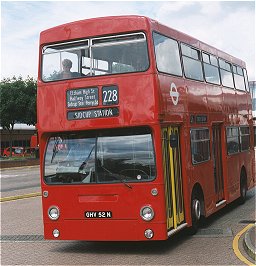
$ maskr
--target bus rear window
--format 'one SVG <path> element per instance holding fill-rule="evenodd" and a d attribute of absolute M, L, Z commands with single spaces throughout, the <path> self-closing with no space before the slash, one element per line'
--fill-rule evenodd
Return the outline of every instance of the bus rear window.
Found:
<path fill-rule="evenodd" d="M 139 72 L 147 70 L 149 66 L 149 62 L 146 38 L 145 33 L 131 33 L 133 34 L 128 34 L 88 39 L 77 41 L 45 46 L 42 51 L 42 81 L 50 81 L 85 77 L 90 76 L 117 74 L 132 72 Z"/>

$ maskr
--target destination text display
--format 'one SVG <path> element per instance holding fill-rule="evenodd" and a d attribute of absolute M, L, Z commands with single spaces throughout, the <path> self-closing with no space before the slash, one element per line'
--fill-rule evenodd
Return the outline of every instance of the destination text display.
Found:
<path fill-rule="evenodd" d="M 69 120 L 76 120 L 85 119 L 100 118 L 111 117 L 115 117 L 119 115 L 119 110 L 117 107 L 113 107 L 111 108 L 101 108 L 88 110 L 70 111 L 67 114 L 68 121 Z"/>
<path fill-rule="evenodd" d="M 78 108 L 89 107 L 98 106 L 99 104 L 99 100 L 98 89 L 97 87 L 93 87 L 91 88 L 78 89 L 68 90 L 67 93 L 66 102 L 67 108 Z"/>

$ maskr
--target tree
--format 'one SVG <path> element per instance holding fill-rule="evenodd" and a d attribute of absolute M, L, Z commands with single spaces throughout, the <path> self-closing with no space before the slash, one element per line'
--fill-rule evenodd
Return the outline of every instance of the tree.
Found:
<path fill-rule="evenodd" d="M 9 141 L 12 148 L 12 135 L 15 122 L 16 123 L 24 123 L 30 125 L 35 125 L 36 121 L 36 95 L 37 89 L 36 82 L 33 78 L 29 77 L 25 80 L 20 77 L 16 78 L 15 75 L 12 79 L 8 78 L 1 81 L 0 92 L 0 110 L 1 126 L 10 133 L 10 137 Z"/>

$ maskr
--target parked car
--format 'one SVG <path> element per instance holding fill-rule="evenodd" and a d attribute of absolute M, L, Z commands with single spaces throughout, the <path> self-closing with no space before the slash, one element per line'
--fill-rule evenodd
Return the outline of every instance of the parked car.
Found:
<path fill-rule="evenodd" d="M 12 156 L 19 157 L 23 157 L 24 155 L 24 151 L 25 151 L 23 147 L 12 147 Z M 4 149 L 3 154 L 4 157 L 9 157 L 10 155 L 10 147 L 8 147 Z"/>

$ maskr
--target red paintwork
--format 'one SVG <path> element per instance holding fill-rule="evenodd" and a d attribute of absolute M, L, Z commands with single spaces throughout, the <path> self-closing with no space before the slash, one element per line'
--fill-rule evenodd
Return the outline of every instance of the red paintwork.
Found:
<path fill-rule="evenodd" d="M 154 99 L 156 94 L 154 85 L 155 81 L 154 76 L 148 73 L 143 74 L 135 73 L 129 75 L 125 75 L 117 77 L 97 77 L 97 81 L 95 84 L 95 78 L 87 78 L 87 80 L 60 81 L 53 84 L 47 83 L 46 84 L 39 82 L 39 87 L 41 88 L 38 92 L 38 96 L 40 100 L 39 109 L 43 108 L 43 112 L 39 112 L 39 117 L 40 121 L 38 125 L 38 130 L 43 129 L 44 132 L 62 131 L 69 130 L 83 130 L 86 128 L 106 128 L 113 127 L 113 125 L 123 127 L 130 126 L 136 124 L 145 124 L 145 121 L 149 121 L 156 122 L 158 118 Z M 119 105 L 120 111 L 120 116 L 111 119 L 111 124 L 109 119 L 98 119 L 86 121 L 82 120 L 72 121 L 67 121 L 66 116 L 67 111 L 65 106 L 66 98 L 66 90 L 73 88 L 80 88 L 93 86 L 97 85 L 101 91 L 102 85 L 113 85 L 118 84 L 120 92 L 119 101 L 123 104 Z M 100 102 L 102 102 L 101 93 L 99 93 Z M 140 99 L 139 104 L 135 102 Z"/>
<path fill-rule="evenodd" d="M 38 148 L 38 139 L 37 135 L 32 135 L 30 141 L 30 148 L 35 148 L 33 149 Z"/>
<path fill-rule="evenodd" d="M 46 238 L 53 239 L 52 233 L 53 229 L 58 228 L 61 233 L 60 239 L 99 240 L 145 240 L 144 231 L 149 228 L 154 229 L 157 234 L 158 238 L 166 238 L 165 224 L 162 218 L 164 215 L 164 208 L 159 209 L 158 206 L 164 206 L 164 188 L 162 184 L 143 183 L 145 184 L 132 185 L 133 189 L 127 188 L 124 184 L 106 185 L 72 186 L 68 186 L 54 187 L 54 194 L 49 188 L 49 197 L 44 199 L 44 205 L 49 206 L 55 203 L 60 208 L 61 212 L 59 220 L 55 222 L 50 221 L 47 214 L 47 208 L 44 208 L 45 234 Z M 140 208 L 150 202 L 153 209 L 158 210 L 153 223 L 143 221 L 139 216 Z M 105 210 L 112 211 L 113 215 L 113 219 L 105 219 L 99 220 L 91 219 L 85 219 L 84 212 L 89 211 Z M 157 187 L 159 191 L 159 196 L 154 198 L 150 192 L 153 187 Z"/>
<path fill-rule="evenodd" d="M 252 125 L 251 104 L 248 93 L 239 93 L 233 90 L 218 86 L 157 73 L 153 48 L 152 31 L 158 31 L 166 35 L 212 53 L 225 59 L 245 67 L 244 62 L 203 43 L 187 35 L 162 25 L 153 20 L 138 16 L 123 16 L 92 19 L 75 22 L 59 26 L 42 32 L 40 36 L 40 55 L 42 46 L 47 44 L 82 38 L 138 31 L 144 31 L 147 36 L 150 61 L 150 67 L 146 72 L 126 74 L 115 76 L 89 77 L 82 79 L 45 83 L 40 79 L 41 63 L 41 55 L 39 61 L 38 100 L 38 132 L 40 141 L 41 175 L 43 177 L 43 162 L 45 149 L 48 137 L 54 132 L 73 131 L 96 129 L 149 125 L 152 129 L 156 154 L 157 172 L 157 177 L 152 183 L 132 184 L 133 189 L 128 188 L 122 184 L 50 186 L 41 181 L 42 191 L 48 191 L 50 195 L 46 198 L 42 197 L 43 204 L 45 239 L 54 239 L 51 232 L 57 227 L 60 231 L 60 239 L 101 240 L 146 240 L 144 233 L 145 229 L 152 228 L 155 233 L 153 240 L 166 239 L 167 235 L 166 227 L 165 194 L 162 163 L 161 127 L 172 124 L 180 126 L 184 201 L 185 205 L 185 221 L 191 226 L 190 207 L 191 192 L 195 183 L 199 183 L 203 190 L 205 199 L 205 212 L 206 216 L 216 211 L 212 160 L 194 167 L 191 162 L 190 147 L 190 124 L 189 119 L 191 114 L 208 114 L 208 124 L 192 126 L 205 127 L 210 126 L 214 123 L 222 123 L 222 127 L 232 124 L 237 125 L 243 123 Z M 120 116 L 112 118 L 108 118 L 68 121 L 66 117 L 66 90 L 73 88 L 81 88 L 95 86 L 99 87 L 99 97 L 102 86 L 117 84 L 119 88 L 119 100 Z M 233 156 L 226 156 L 225 133 L 222 129 L 222 152 L 223 164 L 228 166 L 223 169 L 224 181 L 224 198 L 229 202 L 239 197 L 239 178 L 241 166 L 245 166 L 248 177 L 252 177 L 252 170 L 253 151 Z M 97 220 L 88 221 L 84 219 L 84 210 L 113 210 L 114 216 L 112 220 Z M 139 213 L 141 207 L 146 204 L 151 204 L 157 214 L 152 222 L 146 222 L 141 219 Z M 171 82 L 176 83 L 180 96 L 178 104 L 174 106 L 169 95 Z M 52 204 L 60 207 L 60 218 L 56 221 L 52 221 L 48 218 L 47 211 Z M 158 188 L 159 194 L 155 197 L 151 195 L 151 188 Z M 255 178 L 248 178 L 248 188 L 252 187 L 255 182 Z"/>

